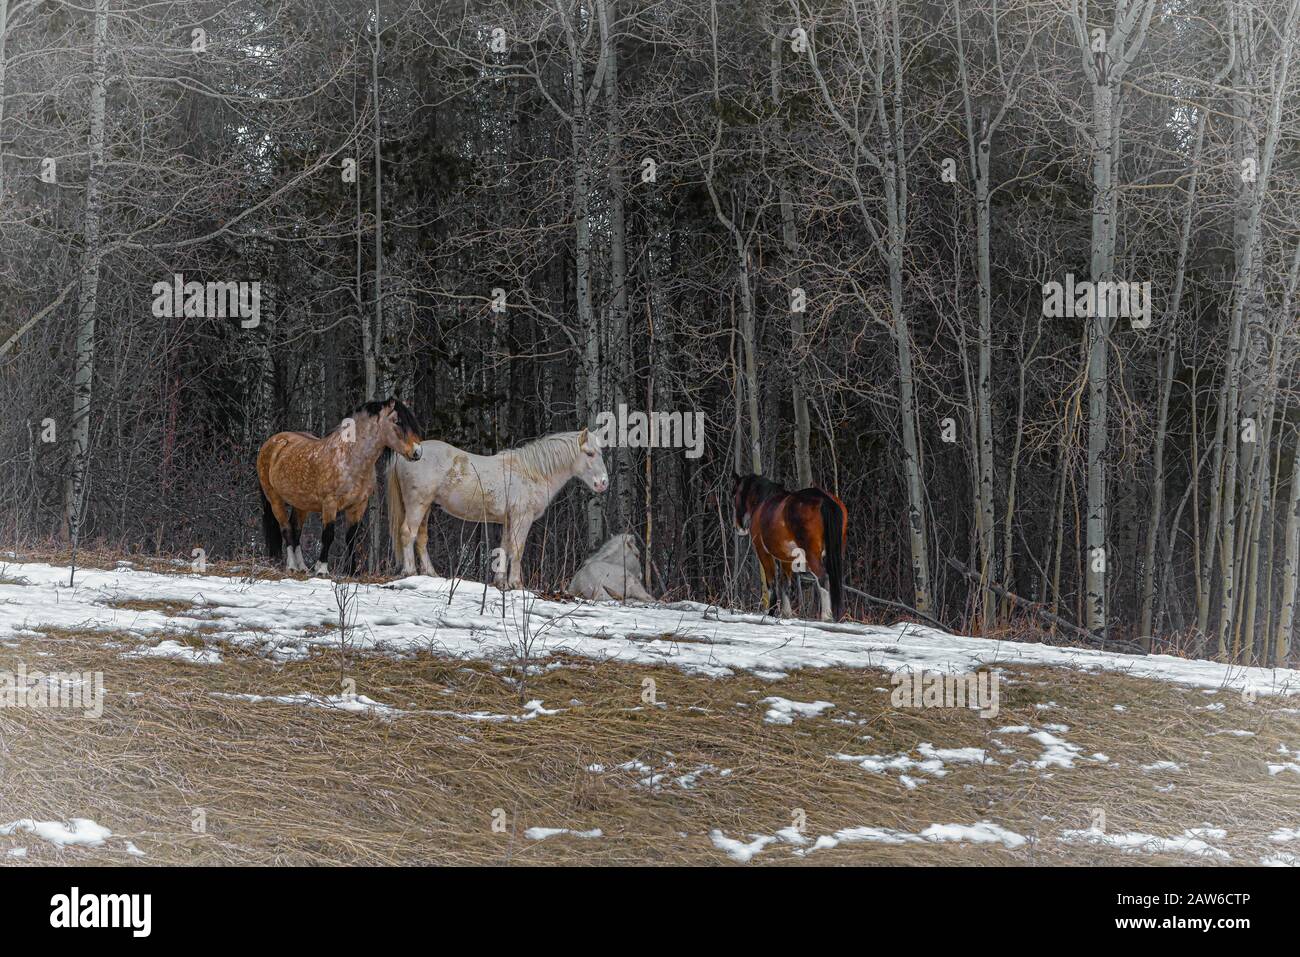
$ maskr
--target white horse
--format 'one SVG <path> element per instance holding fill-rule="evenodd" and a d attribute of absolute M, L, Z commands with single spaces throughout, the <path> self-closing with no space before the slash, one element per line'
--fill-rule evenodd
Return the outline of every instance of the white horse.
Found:
<path fill-rule="evenodd" d="M 596 493 L 605 492 L 609 483 L 598 440 L 584 429 L 580 432 L 557 433 L 493 456 L 475 455 L 438 440 L 423 441 L 418 462 L 394 458 L 387 481 L 390 536 L 395 554 L 402 556 L 403 575 L 415 574 L 414 545 L 418 542 L 422 574 L 437 576 L 427 552 L 427 516 L 434 504 L 458 519 L 503 525 L 501 544 L 507 562 L 493 561 L 494 579 L 498 587 L 522 588 L 521 556 L 529 530 L 563 486 L 575 476 Z"/>
<path fill-rule="evenodd" d="M 630 599 L 653 602 L 654 598 L 643 585 L 640 571 L 641 559 L 639 550 L 632 535 L 624 533 L 612 537 L 582 565 L 565 590 L 571 595 L 597 601 L 613 599 L 621 600 Z"/>

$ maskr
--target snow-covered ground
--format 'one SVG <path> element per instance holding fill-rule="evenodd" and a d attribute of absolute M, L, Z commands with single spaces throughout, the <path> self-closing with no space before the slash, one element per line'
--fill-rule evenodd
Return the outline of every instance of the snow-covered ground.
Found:
<path fill-rule="evenodd" d="M 921 671 L 966 672 L 985 664 L 1038 664 L 1127 674 L 1205 688 L 1226 688 L 1260 695 L 1300 693 L 1300 670 L 1239 667 L 1160 655 L 1142 656 L 956 636 L 910 623 L 886 627 L 773 619 L 692 602 L 656 606 L 551 602 L 521 590 L 503 594 L 474 582 L 415 576 L 380 585 L 348 586 L 348 646 L 400 653 L 423 649 L 461 658 L 490 658 L 515 655 L 526 645 L 530 659 L 563 652 L 599 659 L 674 665 L 686 671 L 714 676 L 745 670 L 773 680 L 796 668 L 839 666 Z M 149 637 L 162 630 L 206 626 L 212 639 L 255 647 L 278 660 L 304 656 L 309 645 L 338 643 L 339 595 L 330 579 L 262 581 L 195 575 L 168 575 L 137 570 L 124 563 L 114 570 L 78 569 L 75 586 L 68 588 L 68 568 L 36 563 L 5 563 L 5 578 L 27 584 L 0 584 L 0 639 L 44 626 L 128 631 Z M 172 640 L 154 640 L 155 644 L 128 653 L 177 656 L 201 666 L 220 662 L 219 649 L 198 650 Z M 175 602 L 192 607 L 189 615 L 111 607 L 134 600 Z M 770 700 L 772 720 L 793 720 L 801 714 Z"/>
<path fill-rule="evenodd" d="M 123 562 L 114 570 L 81 569 L 70 588 L 67 567 L 0 561 L 0 648 L 42 628 L 128 633 L 136 638 L 107 646 L 127 659 L 173 658 L 197 669 L 221 669 L 226 648 L 239 644 L 277 662 L 305 657 L 312 647 L 338 644 L 340 603 L 347 608 L 347 646 L 399 655 L 423 650 L 459 659 L 516 659 L 527 645 L 531 673 L 564 666 L 543 659 L 561 653 L 629 663 L 666 664 L 709 677 L 744 671 L 773 682 L 798 668 L 834 667 L 960 673 L 991 664 L 1031 664 L 1125 674 L 1214 690 L 1274 696 L 1300 693 L 1300 671 L 1236 667 L 1164 656 L 1138 656 L 955 636 L 908 623 L 885 627 L 773 619 L 690 602 L 659 606 L 551 602 L 521 590 L 504 595 L 479 583 L 414 576 L 382 585 L 339 585 L 326 579 L 265 581 L 141 571 Z M 868 821 L 824 833 L 799 825 L 772 831 L 710 828 L 705 836 L 720 858 L 737 861 L 816 855 L 840 845 L 869 843 L 918 847 L 989 845 L 1011 850 L 1077 846 L 1130 854 L 1174 855 L 1205 861 L 1300 866 L 1300 828 L 1294 818 L 1268 822 L 1267 840 L 1260 847 L 1222 849 L 1229 832 L 1210 823 L 1192 828 L 1154 824 L 1122 832 L 987 819 L 964 825 L 936 815 L 900 829 Z M 889 778 L 921 797 L 952 787 L 950 774 L 975 770 L 1047 778 L 1115 766 L 1108 754 L 1073 743 L 1078 732 L 1058 720 L 1056 701 L 1035 702 L 1017 724 L 990 725 L 985 747 L 928 736 L 882 748 L 855 728 L 853 750 L 827 750 L 832 768 Z M 387 722 L 418 714 L 444 715 L 468 722 L 544 721 L 580 702 L 546 708 L 541 700 L 529 700 L 517 714 L 480 711 L 412 711 L 358 694 L 210 692 L 258 708 L 286 705 L 363 715 Z M 113 831 L 86 816 L 51 822 L 25 817 L 33 811 L 22 807 L 0 819 L 0 836 L 25 843 L 4 849 L 5 858 L 22 858 L 43 845 L 143 855 L 121 832 L 132 822 L 108 821 Z M 582 765 L 587 774 L 630 778 L 630 786 L 651 798 L 733 781 L 733 767 L 646 753 L 645 758 Z M 802 701 L 771 693 L 740 705 L 754 708 L 775 734 L 804 734 L 820 724 L 854 728 L 865 720 L 846 702 Z M 528 841 L 598 846 L 612 838 L 593 821 L 567 827 L 547 816 L 524 831 Z M 1180 754 L 1131 764 L 1160 793 L 1171 791 L 1193 771 L 1197 756 Z M 1257 772 L 1288 785 L 1300 775 L 1300 751 L 1290 742 L 1270 747 Z M 1207 742 L 1256 737 L 1256 731 L 1232 727 L 1205 731 Z M 1224 712 L 1222 701 L 1195 707 L 1195 711 Z"/>

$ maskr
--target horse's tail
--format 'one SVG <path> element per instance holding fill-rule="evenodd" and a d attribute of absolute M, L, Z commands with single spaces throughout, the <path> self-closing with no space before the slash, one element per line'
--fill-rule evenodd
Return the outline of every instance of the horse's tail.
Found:
<path fill-rule="evenodd" d="M 259 487 L 263 503 L 262 518 L 263 533 L 270 558 L 275 562 L 281 561 L 283 556 L 283 546 L 280 525 L 274 513 L 271 503 L 264 490 Z"/>
<path fill-rule="evenodd" d="M 825 568 L 829 584 L 834 621 L 841 621 L 843 606 L 844 544 L 844 515 L 841 504 L 829 495 L 823 495 L 820 508 L 823 522 L 825 557 Z"/>
<path fill-rule="evenodd" d="M 387 467 L 386 491 L 389 530 L 392 550 L 399 567 L 403 561 L 403 547 L 401 539 L 401 532 L 406 520 L 406 511 L 402 495 L 400 478 L 397 473 L 397 457 L 393 455 Z"/>

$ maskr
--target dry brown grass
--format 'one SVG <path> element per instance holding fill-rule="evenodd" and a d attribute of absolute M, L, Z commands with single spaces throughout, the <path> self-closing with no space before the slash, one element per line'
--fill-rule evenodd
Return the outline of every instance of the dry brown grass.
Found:
<path fill-rule="evenodd" d="M 27 863 L 262 864 L 726 864 L 708 836 L 715 827 L 741 840 L 788 827 L 797 808 L 806 812 L 808 837 L 866 824 L 916 833 L 931 823 L 971 823 L 987 819 L 1036 840 L 1013 852 L 999 846 L 843 844 L 805 859 L 822 864 L 1199 863 L 1194 857 L 1140 854 L 1059 843 L 1060 830 L 1087 827 L 1096 808 L 1104 809 L 1110 832 L 1141 831 L 1169 837 L 1205 823 L 1228 830 L 1227 839 L 1209 841 L 1245 864 L 1276 848 L 1265 837 L 1275 826 L 1294 825 L 1300 779 L 1265 771 L 1279 744 L 1300 748 L 1300 720 L 1285 700 L 1244 701 L 1156 682 L 1054 669 L 1010 668 L 996 719 L 956 709 L 906 710 L 891 707 L 888 677 L 876 671 L 806 670 L 770 684 L 748 674 L 711 680 L 670 669 L 568 659 L 528 680 L 522 694 L 561 712 L 518 722 L 471 721 L 455 713 L 521 714 L 521 694 L 502 667 L 419 654 L 403 658 L 350 654 L 345 668 L 334 653 L 319 650 L 309 659 L 279 664 L 224 644 L 220 666 L 122 657 L 123 645 L 141 641 L 137 634 L 50 630 L 7 638 L 0 648 L 0 669 L 102 671 L 108 693 L 103 717 L 0 708 L 0 820 L 90 817 L 115 832 L 103 848 L 60 850 L 28 835 L 0 839 L 0 863 L 8 846 L 28 846 Z M 876 775 L 832 757 L 835 753 L 894 754 L 920 744 L 988 747 L 996 766 L 948 765 L 949 774 L 907 791 L 894 774 Z M 1069 724 L 1062 738 L 1112 760 L 1044 773 L 1010 767 L 1017 758 L 1035 760 L 1043 749 L 1023 735 L 991 733 L 1001 725 Z M 223 695 L 338 694 L 345 673 L 359 693 L 407 712 L 391 719 L 294 704 L 250 701 Z M 766 724 L 757 701 L 768 695 L 835 702 L 835 710 L 785 726 Z M 532 826 L 603 830 L 601 839 L 523 837 Z M 669 776 L 658 790 L 640 785 L 644 773 L 616 768 L 637 760 Z M 753 859 L 756 864 L 798 863 L 787 845 L 773 845 Z M 1180 773 L 1143 773 L 1139 766 L 1163 759 L 1179 762 Z M 196 646 L 212 641 L 200 630 L 161 633 Z M 690 790 L 669 780 L 706 766 Z M 644 679 L 654 678 L 657 705 L 642 702 Z M 1210 735 L 1225 728 L 1256 731 L 1252 739 Z M 191 829 L 196 808 L 207 816 L 204 834 Z M 504 811 L 505 833 L 492 830 L 494 808 Z M 126 856 L 125 840 L 135 842 L 147 857 Z M 990 735 L 1016 751 L 1001 755 Z M 1225 704 L 1223 711 L 1198 710 L 1212 701 Z"/>

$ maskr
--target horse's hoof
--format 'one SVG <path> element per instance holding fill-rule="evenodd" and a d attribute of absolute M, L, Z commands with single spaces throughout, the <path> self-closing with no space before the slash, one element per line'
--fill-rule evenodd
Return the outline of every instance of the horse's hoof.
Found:
<path fill-rule="evenodd" d="M 329 577 L 329 571 L 327 563 L 323 562 L 318 562 L 314 569 L 313 574 L 317 576 Z"/>

